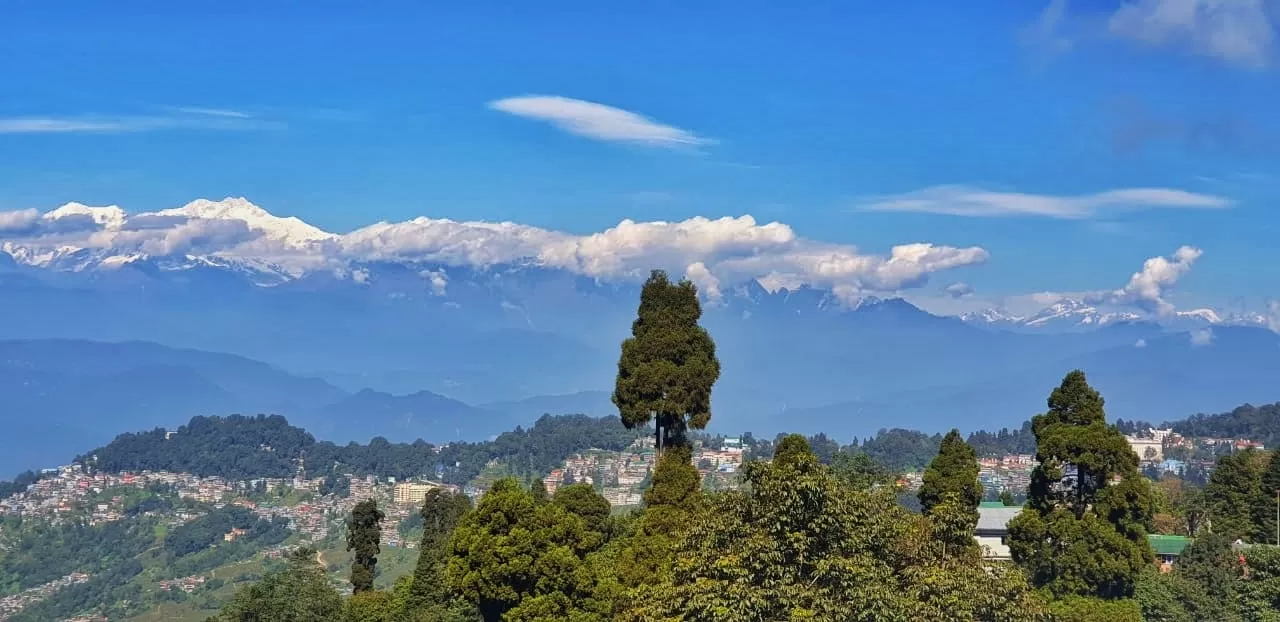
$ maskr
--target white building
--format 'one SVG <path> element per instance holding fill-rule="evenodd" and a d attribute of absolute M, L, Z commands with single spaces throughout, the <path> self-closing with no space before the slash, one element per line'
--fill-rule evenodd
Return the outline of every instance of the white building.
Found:
<path fill-rule="evenodd" d="M 975 539 L 982 548 L 984 557 L 988 559 L 1001 560 L 1010 560 L 1011 556 L 1007 541 L 1008 530 L 1007 526 L 1008 522 L 1018 515 L 1023 508 L 1016 506 L 999 506 L 984 503 L 978 507 L 979 517 L 975 533 Z"/>
<path fill-rule="evenodd" d="M 1141 461 L 1163 461 L 1163 441 L 1152 438 L 1141 438 L 1130 436 L 1125 436 L 1126 440 L 1132 449 Z M 1148 455 L 1149 450 L 1153 452 L 1153 455 Z"/>

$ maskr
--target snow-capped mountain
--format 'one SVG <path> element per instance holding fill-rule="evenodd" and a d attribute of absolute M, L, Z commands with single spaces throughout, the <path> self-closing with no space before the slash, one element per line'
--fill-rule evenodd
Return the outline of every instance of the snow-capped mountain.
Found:
<path fill-rule="evenodd" d="M 994 307 L 962 313 L 958 317 L 967 323 L 995 327 L 1006 327 L 1020 325 L 1026 317 L 1011 313 L 1004 309 Z"/>
<path fill-rule="evenodd" d="M 471 223 L 422 218 L 337 234 L 270 213 L 244 200 L 229 199 L 140 214 L 73 204 L 48 212 L 0 213 L 0 340 L 81 339 L 115 342 L 137 340 L 251 357 L 302 374 L 328 379 L 353 392 L 363 388 L 409 394 L 425 389 L 473 404 L 610 389 L 615 378 L 618 347 L 634 321 L 640 282 L 654 265 L 693 280 L 706 299 L 702 323 L 714 337 L 723 372 L 713 397 L 719 429 L 866 434 L 886 425 L 936 429 L 1014 426 L 1043 407 L 1045 394 L 1068 369 L 1083 367 L 1106 395 L 1111 416 L 1162 418 L 1231 407 L 1240 401 L 1274 399 L 1274 378 L 1280 375 L 1280 336 L 1266 330 L 1225 326 L 1244 319 L 1201 308 L 1171 315 L 1163 321 L 1214 325 L 1209 343 L 1188 339 L 1190 332 L 1143 322 L 1126 324 L 1137 311 L 1064 299 L 1027 316 L 993 308 L 958 318 L 933 315 L 894 295 L 934 273 L 984 258 L 980 251 L 916 245 L 895 248 L 888 256 L 860 255 L 855 249 L 801 239 L 783 225 L 742 218 L 621 224 L 601 233 L 577 235 L 510 223 Z"/>
<path fill-rule="evenodd" d="M 1141 314 L 1130 311 L 1105 310 L 1081 300 L 1073 299 L 1063 299 L 1026 318 L 1021 324 L 1033 328 L 1060 327 L 1070 326 L 1087 328 L 1103 326 L 1119 322 L 1136 321 L 1143 319 Z"/>
<path fill-rule="evenodd" d="M 1219 325 L 1267 327 L 1271 321 L 1266 315 L 1259 313 L 1241 312 L 1225 314 L 1210 308 L 1201 308 L 1178 311 L 1163 315 L 1119 308 L 1110 308 L 1075 298 L 1064 298 L 1030 315 L 1016 315 L 999 308 L 992 308 L 961 314 L 959 318 L 970 324 L 991 328 L 1033 331 L 1082 331 L 1127 322 L 1147 322 L 1160 325 L 1169 329 L 1184 330 Z"/>

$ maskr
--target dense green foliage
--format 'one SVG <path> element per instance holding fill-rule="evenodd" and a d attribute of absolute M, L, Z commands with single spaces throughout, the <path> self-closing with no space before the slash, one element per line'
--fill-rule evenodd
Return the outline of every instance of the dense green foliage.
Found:
<path fill-rule="evenodd" d="M 1267 447 L 1280 446 L 1280 402 L 1256 407 L 1246 404 L 1238 407 L 1228 413 L 1212 414 L 1198 414 L 1181 421 L 1166 424 L 1178 433 L 1192 437 L 1233 438 L 1247 438 L 1260 441 Z"/>
<path fill-rule="evenodd" d="M 38 621 L 68 618 L 91 610 L 114 618 L 139 613 L 176 593 L 158 592 L 153 583 L 160 579 L 203 574 L 218 566 L 252 557 L 264 548 L 281 543 L 290 535 L 285 520 L 263 521 L 242 508 L 232 506 L 219 509 L 198 505 L 185 505 L 185 510 L 204 513 L 192 521 L 165 529 L 157 517 L 144 514 L 145 508 L 174 504 L 169 497 L 157 497 L 153 490 L 120 491 L 128 497 L 123 518 L 92 527 L 73 520 L 56 525 L 36 520 L 10 522 L 5 529 L 11 546 L 0 554 L 0 595 L 6 595 L 53 581 L 77 571 L 91 575 L 88 581 L 60 588 L 54 596 L 25 609 L 13 619 Z M 235 542 L 224 542 L 223 536 L 234 527 L 246 530 Z M 210 588 L 220 580 L 208 581 Z"/>
<path fill-rule="evenodd" d="M 356 504 L 346 524 L 347 532 L 347 541 L 346 550 L 353 553 L 353 558 L 350 581 L 355 594 L 372 590 L 376 571 L 377 557 L 380 551 L 381 522 L 386 515 L 378 508 L 376 501 L 369 499 Z"/>
<path fill-rule="evenodd" d="M 1254 450 L 1224 456 L 1219 459 L 1205 489 L 1205 498 L 1212 520 L 1212 530 L 1233 540 L 1251 538 L 1255 532 L 1255 507 L 1262 493 L 1261 486 L 1262 476 L 1268 462 L 1263 454 Z"/>
<path fill-rule="evenodd" d="M 989 432 L 980 430 L 970 434 L 967 441 L 979 456 L 1000 456 L 1012 454 L 1034 454 L 1036 450 L 1036 443 L 1034 434 L 1031 428 L 1031 422 L 1027 421 L 1018 429 L 1001 428 L 998 432 Z"/>
<path fill-rule="evenodd" d="M 74 572 L 99 573 L 118 567 L 153 545 L 155 524 L 154 519 L 137 519 L 110 522 L 99 526 L 89 526 L 77 523 L 54 525 L 30 520 L 23 524 L 17 538 L 13 538 L 13 547 L 0 554 L 0 594 L 9 594 L 52 581 Z"/>
<path fill-rule="evenodd" d="M 451 538 L 450 557 L 445 569 L 445 580 L 455 594 L 476 606 L 486 622 L 506 620 L 573 619 L 588 615 L 601 621 L 608 610 L 607 604 L 594 601 L 595 582 L 586 568 L 585 558 L 604 543 L 588 529 L 586 522 L 557 503 L 540 503 L 514 480 L 504 479 L 495 483 L 473 511 L 461 520 Z"/>
<path fill-rule="evenodd" d="M 746 467 L 747 490 L 716 495 L 699 512 L 679 538 L 672 571 L 659 583 L 641 588 L 622 620 L 740 621 L 775 620 L 1034 620 L 1039 607 L 1024 580 L 1010 567 L 983 564 L 978 557 L 948 558 L 934 545 L 929 520 L 905 513 L 887 490 L 859 490 L 842 484 L 808 450 L 803 438 L 796 436 L 781 444 L 772 463 L 753 462 Z"/>
<path fill-rule="evenodd" d="M 439 489 L 433 489 L 427 492 L 420 514 L 423 521 L 423 533 L 419 549 L 419 556 L 409 589 L 408 606 L 425 618 L 445 619 L 451 606 L 450 597 L 445 584 L 444 571 L 448 558 L 448 540 L 459 522 L 473 508 L 470 499 L 462 494 Z"/>
<path fill-rule="evenodd" d="M 208 622 L 309 622 L 338 621 L 343 610 L 343 600 L 327 581 L 322 568 L 315 560 L 315 550 L 303 548 L 296 551 L 291 557 L 288 567 L 281 571 L 269 574 L 260 581 L 240 589 L 231 603 Z"/>
<path fill-rule="evenodd" d="M 239 529 L 247 531 L 241 538 L 247 541 L 267 546 L 281 542 L 289 535 L 286 521 L 281 519 L 274 522 L 260 519 L 247 509 L 235 506 L 230 506 L 220 509 L 216 509 L 188 523 L 176 526 L 167 533 L 164 539 L 164 548 L 175 556 L 180 557 L 199 552 L 224 541 L 224 537 L 234 529 Z"/>
<path fill-rule="evenodd" d="M 464 484 L 475 478 L 489 461 L 500 460 L 522 475 L 544 474 L 568 457 L 590 448 L 619 451 L 635 440 L 636 433 L 625 428 L 617 417 L 594 418 L 583 415 L 543 416 L 529 429 L 519 427 L 490 441 L 474 443 L 453 443 L 439 448 L 419 440 L 413 443 L 391 443 L 379 436 L 366 445 L 353 443 L 343 446 L 320 442 L 300 428 L 290 426 L 284 416 L 195 417 L 167 440 L 164 429 L 121 435 L 107 445 L 77 458 L 78 462 L 106 472 L 139 471 L 144 470 L 182 472 L 240 480 L 268 477 L 291 478 L 296 470 L 296 459 L 304 456 L 310 471 L 338 476 L 342 472 L 406 479 L 441 470 L 445 483 Z M 339 488 L 344 484 L 336 477 L 331 487 Z"/>
<path fill-rule="evenodd" d="M 978 480 L 979 470 L 976 453 L 963 439 L 958 430 L 953 429 L 942 440 L 938 454 L 923 473 L 922 482 L 918 495 L 924 514 L 929 515 L 934 507 L 942 503 L 946 495 L 954 495 L 970 515 L 976 526 L 977 508 L 983 497 L 983 488 Z"/>
<path fill-rule="evenodd" d="M 1048 411 L 1031 420 L 1037 443 L 1037 467 L 1033 470 L 1027 508 L 1009 523 L 1009 545 L 1014 560 L 1026 568 L 1033 583 L 1059 596 L 1122 598 L 1132 595 L 1139 574 L 1154 561 L 1146 536 L 1152 525 L 1155 506 L 1148 482 L 1137 470 L 1138 460 L 1120 432 L 1106 423 L 1103 398 L 1088 384 L 1083 371 L 1070 372 L 1048 398 Z"/>
<path fill-rule="evenodd" d="M 889 430 L 881 430 L 873 437 L 863 440 L 859 448 L 876 462 L 894 472 L 918 471 L 926 466 L 938 452 L 942 437 L 940 434 L 928 435 L 918 431 L 894 428 Z"/>
<path fill-rule="evenodd" d="M 643 286 L 636 318 L 632 325 L 632 335 L 622 343 L 615 388 L 612 399 L 628 429 L 655 423 L 659 447 L 686 443 L 686 429 L 704 429 L 710 420 L 712 388 L 720 374 L 720 364 L 716 356 L 715 344 L 705 329 L 698 324 L 702 311 L 695 286 L 687 279 L 673 284 L 664 271 L 655 270 Z"/>

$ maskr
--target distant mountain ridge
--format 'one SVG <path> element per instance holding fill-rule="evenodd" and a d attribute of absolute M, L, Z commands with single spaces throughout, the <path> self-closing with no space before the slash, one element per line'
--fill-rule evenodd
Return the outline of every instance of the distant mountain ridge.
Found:
<path fill-rule="evenodd" d="M 1092 330 L 1104 326 L 1125 322 L 1152 322 L 1173 329 L 1185 329 L 1219 325 L 1228 326 L 1247 326 L 1267 328 L 1273 323 L 1266 315 L 1254 312 L 1242 312 L 1222 313 L 1212 308 L 1204 308 L 1176 311 L 1164 316 L 1091 303 L 1080 299 L 1067 297 L 1059 300 L 1034 313 L 1027 315 L 1018 315 L 997 307 L 962 313 L 958 317 L 968 323 L 984 327 L 1002 329 L 1048 331 L 1073 331 Z"/>
<path fill-rule="evenodd" d="M 71 206 L 31 218 L 27 238 L 5 238 L 0 254 L 0 340 L 145 341 L 182 351 L 224 352 L 241 358 L 134 354 L 117 368 L 83 369 L 114 355 L 87 345 L 81 360 L 66 352 L 48 359 L 67 363 L 34 369 L 0 366 L 25 412 L 59 414 L 25 419 L 45 436 L 80 434 L 95 417 L 158 423 L 197 414 L 276 412 L 288 414 L 320 433 L 361 439 L 378 433 L 484 437 L 536 416 L 539 396 L 563 396 L 545 404 L 613 411 L 606 392 L 613 386 L 619 348 L 634 321 L 645 255 L 638 246 L 676 244 L 687 234 L 727 231 L 739 254 L 763 244 L 795 251 L 796 235 L 782 224 L 758 224 L 748 217 L 671 223 L 623 223 L 600 237 L 579 236 L 511 223 L 460 223 L 441 218 L 379 223 L 340 236 L 273 214 L 241 199 L 195 202 L 174 210 L 122 216 L 119 208 Z M 873 297 L 856 288 L 813 285 L 813 274 L 779 274 L 755 265 L 720 279 L 688 266 L 705 298 L 702 323 L 715 339 L 723 370 L 713 396 L 713 425 L 770 432 L 799 420 L 815 431 L 859 435 L 906 420 L 925 430 L 1011 425 L 1043 409 L 1045 393 L 1071 367 L 1082 366 L 1108 390 L 1115 416 L 1158 421 L 1193 410 L 1221 410 L 1242 400 L 1275 401 L 1276 335 L 1263 325 L 1266 318 L 1199 309 L 1157 316 L 1064 298 L 1025 318 L 992 310 L 959 318 L 933 315 L 900 298 Z M 872 276 L 887 288 L 903 275 L 924 280 L 930 271 L 902 261 Z M 983 258 L 981 249 L 912 248 L 960 266 Z M 58 244 L 66 231 L 93 230 L 80 246 Z M 347 419 L 344 402 L 365 416 Z M 820 252 L 849 252 L 822 245 Z"/>
<path fill-rule="evenodd" d="M 352 394 L 319 379 L 296 376 L 272 366 L 240 356 L 166 347 L 146 342 L 109 343 L 62 339 L 0 341 L 0 393 L 3 397 L 0 422 L 7 432 L 0 444 L 0 478 L 25 469 L 49 466 L 66 456 L 105 441 L 123 429 L 174 427 L 192 416 L 234 413 L 274 413 L 286 415 L 316 431 L 324 440 L 366 442 L 376 436 L 406 443 L 421 438 L 435 442 L 484 439 L 521 424 L 529 424 L 550 410 L 535 412 L 521 403 L 497 404 L 481 408 L 424 390 L 404 396 L 365 389 Z M 542 406 L 555 407 L 557 396 L 541 399 Z M 574 410 L 602 417 L 617 412 Z"/>

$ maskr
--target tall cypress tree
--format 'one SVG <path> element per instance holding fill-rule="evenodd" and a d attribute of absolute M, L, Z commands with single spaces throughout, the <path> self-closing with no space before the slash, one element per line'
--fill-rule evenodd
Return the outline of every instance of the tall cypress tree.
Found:
<path fill-rule="evenodd" d="M 1280 538 L 1277 531 L 1277 509 L 1280 505 L 1280 458 L 1276 458 L 1280 452 L 1272 451 L 1267 462 L 1267 469 L 1262 475 L 1259 489 L 1254 506 L 1254 521 L 1255 527 L 1254 542 L 1275 544 L 1280 546 Z"/>
<path fill-rule="evenodd" d="M 1262 454 L 1251 449 L 1222 456 L 1218 459 L 1204 491 L 1206 505 L 1212 521 L 1211 532 L 1227 536 L 1230 540 L 1251 539 L 1256 535 L 1255 521 L 1260 498 L 1268 496 L 1263 490 L 1262 479 L 1268 465 Z"/>
<path fill-rule="evenodd" d="M 471 500 L 464 494 L 437 488 L 427 492 L 421 512 L 424 522 L 419 556 L 413 577 L 409 599 L 409 608 L 416 610 L 442 610 L 448 601 L 447 590 L 444 584 L 443 572 L 447 559 L 448 540 L 458 523 L 472 508 Z"/>
<path fill-rule="evenodd" d="M 1048 398 L 1048 411 L 1033 418 L 1032 427 L 1037 443 L 1037 465 L 1032 474 L 1027 508 L 1009 523 L 1009 545 L 1014 560 L 1026 568 L 1033 583 L 1061 596 L 1072 595 L 1118 598 L 1131 595 L 1139 573 L 1151 564 L 1155 557 L 1146 538 L 1153 521 L 1155 507 L 1149 484 L 1138 471 L 1138 458 L 1119 431 L 1106 423 L 1103 398 L 1088 384 L 1084 372 L 1077 370 L 1070 372 Z"/>
<path fill-rule="evenodd" d="M 975 450 L 967 444 L 957 429 L 953 429 L 942 440 L 938 453 L 924 472 L 921 486 L 918 495 L 924 514 L 928 515 L 934 507 L 943 502 L 943 498 L 949 493 L 956 494 L 959 502 L 970 511 L 976 525 L 978 506 L 982 500 L 983 488 L 978 479 L 979 467 Z"/>
<path fill-rule="evenodd" d="M 384 514 L 378 507 L 376 501 L 370 499 L 356 504 L 347 523 L 347 551 L 354 551 L 354 556 L 350 579 L 354 594 L 372 590 L 377 560 L 377 556 L 380 552 L 379 544 L 381 532 L 380 522 L 384 519 Z"/>
<path fill-rule="evenodd" d="M 613 401 L 618 408 L 623 422 L 629 429 L 643 426 L 652 421 L 656 424 L 656 439 L 660 448 L 687 442 L 685 435 L 688 428 L 703 429 L 709 423 L 712 387 L 721 373 L 714 342 L 706 330 L 698 324 L 702 311 L 695 286 L 687 279 L 673 284 L 664 271 L 654 270 L 643 286 L 637 316 L 632 326 L 632 336 L 622 343 Z"/>

